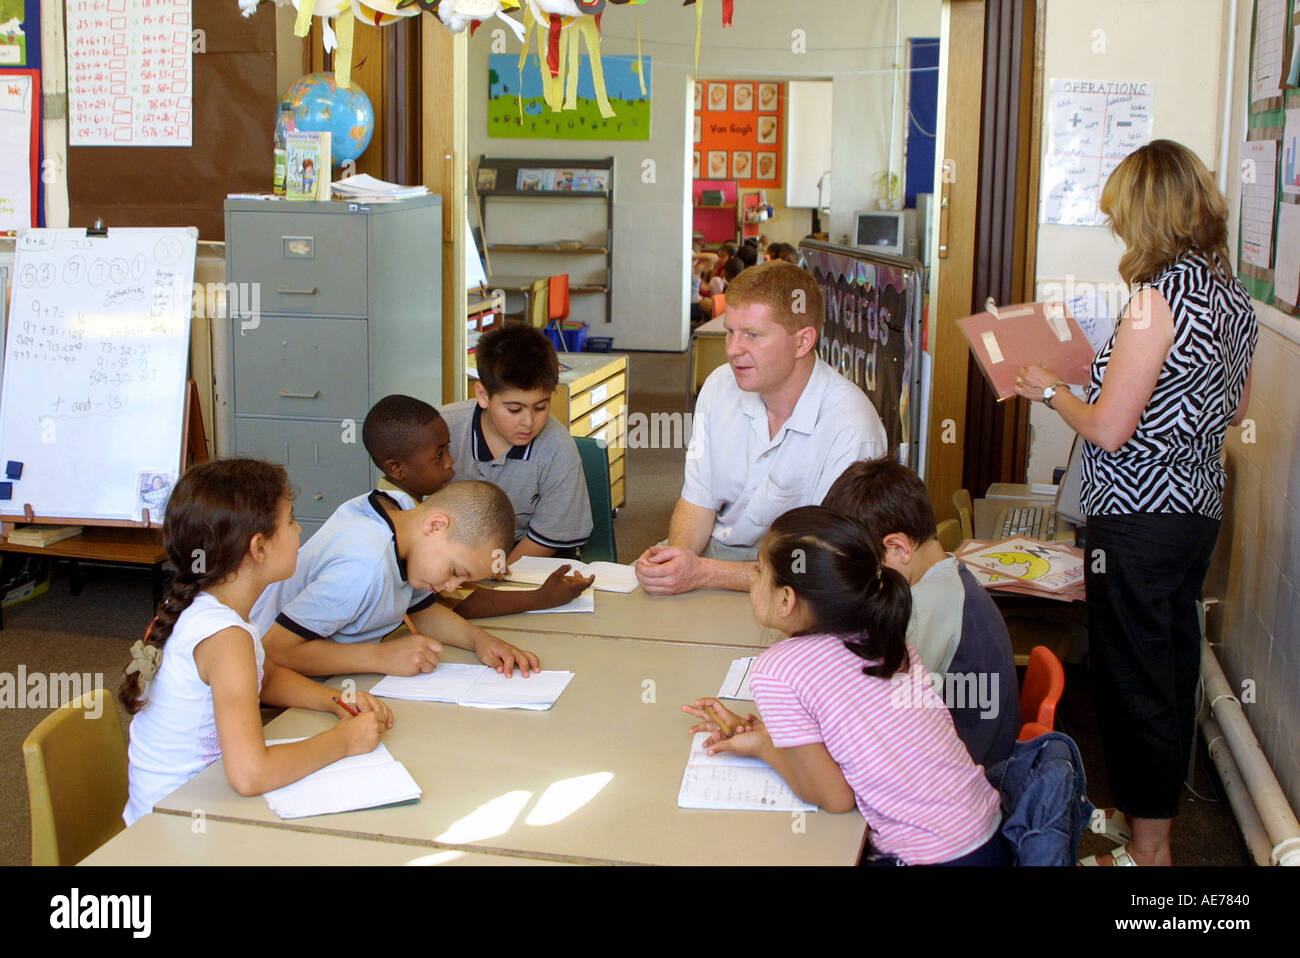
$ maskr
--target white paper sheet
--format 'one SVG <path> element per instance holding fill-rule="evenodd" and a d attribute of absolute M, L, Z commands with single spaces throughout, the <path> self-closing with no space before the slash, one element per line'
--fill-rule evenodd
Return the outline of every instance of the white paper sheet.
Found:
<path fill-rule="evenodd" d="M 402 763 L 395 760 L 381 742 L 374 750 L 366 754 L 345 757 L 295 782 L 263 794 L 270 808 L 278 817 L 286 819 L 328 814 L 407 802 L 418 799 L 423 792 Z M 285 744 L 302 739 L 268 740 L 267 745 Z"/>
<path fill-rule="evenodd" d="M 31 76 L 15 75 L 0 77 L 0 134 L 0 231 L 31 228 L 34 224 L 32 206 L 31 130 L 33 105 L 33 85 Z"/>
<path fill-rule="evenodd" d="M 1295 306 L 1300 295 L 1300 206 L 1284 202 L 1279 204 L 1274 280 L 1275 297 L 1289 306 Z"/>
<path fill-rule="evenodd" d="M 1251 95 L 1252 101 L 1281 96 L 1282 73 L 1286 25 L 1285 18 L 1287 6 L 1285 0 L 1258 0 L 1255 33 Z"/>
<path fill-rule="evenodd" d="M 1052 78 L 1049 108 L 1049 137 L 1043 180 L 1041 222 L 1068 225 L 1102 225 L 1106 221 L 1099 208 L 1101 191 L 1110 174 L 1123 158 L 1152 139 L 1154 84 L 1145 82 L 1103 82 Z"/>
<path fill-rule="evenodd" d="M 753 696 L 749 683 L 752 667 L 757 657 L 752 656 L 733 660 L 716 697 L 743 700 L 752 700 Z"/>
<path fill-rule="evenodd" d="M 702 746 L 711 733 L 701 732 L 694 736 L 678 799 L 678 806 L 684 808 L 727 810 L 788 811 L 817 811 L 817 807 L 799 799 L 776 771 L 759 759 L 725 754 L 709 756 Z"/>
<path fill-rule="evenodd" d="M 1242 240 L 1242 259 L 1265 270 L 1272 267 L 1274 213 L 1276 209 L 1276 184 L 1278 142 L 1274 140 L 1246 142 L 1243 152 L 1242 205 L 1241 236 Z"/>
<path fill-rule="evenodd" d="M 512 677 L 506 678 L 487 666 L 450 663 L 441 663 L 433 672 L 412 676 L 386 676 L 370 690 L 372 695 L 386 698 L 419 701 L 456 703 L 463 706 L 481 708 L 517 708 L 540 711 L 551 709 L 574 676 L 573 672 L 552 670 L 537 672 L 526 678 L 516 669 Z"/>
<path fill-rule="evenodd" d="M 597 590 L 629 593 L 635 590 L 638 584 L 633 566 L 625 564 L 602 562 L 585 563 L 564 559 L 547 557 L 523 556 L 511 563 L 507 578 L 512 581 L 522 582 L 540 585 L 559 567 L 566 564 L 571 567 L 570 574 L 595 575 L 593 586 Z"/>
<path fill-rule="evenodd" d="M 544 609 L 536 609 L 526 610 L 529 614 L 538 613 L 595 613 L 594 585 L 569 602 L 562 605 Z"/>

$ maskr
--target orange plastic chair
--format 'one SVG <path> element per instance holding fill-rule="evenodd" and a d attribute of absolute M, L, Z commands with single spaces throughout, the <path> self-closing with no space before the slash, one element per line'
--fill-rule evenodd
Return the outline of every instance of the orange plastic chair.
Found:
<path fill-rule="evenodd" d="M 569 317 L 570 301 L 569 274 L 560 274 L 549 277 L 548 308 L 548 320 L 553 321 L 561 321 Z"/>
<path fill-rule="evenodd" d="M 1028 663 L 1020 694 L 1022 726 L 1018 741 L 1027 741 L 1054 730 L 1055 711 L 1065 689 L 1065 674 L 1063 665 L 1057 656 L 1046 646 L 1035 646 L 1030 652 Z"/>

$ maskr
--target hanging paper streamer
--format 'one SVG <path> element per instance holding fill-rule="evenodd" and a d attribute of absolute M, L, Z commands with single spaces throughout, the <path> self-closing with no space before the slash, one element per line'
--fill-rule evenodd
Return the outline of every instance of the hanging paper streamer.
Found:
<path fill-rule="evenodd" d="M 600 51 L 599 34 L 594 21 L 590 18 L 580 18 L 577 22 L 576 26 L 587 46 L 594 88 L 599 109 L 603 118 L 608 119 L 617 115 L 608 99 Z M 572 69 L 576 76 L 578 69 L 578 58 L 575 44 Z"/>
<path fill-rule="evenodd" d="M 343 89 L 350 89 L 351 81 L 350 75 L 354 36 L 355 17 L 352 8 L 349 6 L 344 8 L 336 21 L 338 41 L 338 49 L 334 60 L 336 84 Z"/>
<path fill-rule="evenodd" d="M 637 10 L 636 33 L 637 57 L 635 69 L 638 79 L 642 96 L 646 95 L 647 91 L 645 83 L 644 70 L 644 62 L 642 52 L 641 21 L 641 13 Z"/>
<path fill-rule="evenodd" d="M 355 21 L 351 0 L 293 0 L 297 10 L 294 26 L 294 34 L 302 38 L 308 35 L 313 16 L 321 19 L 323 48 L 328 53 L 335 52 L 335 75 L 338 86 L 345 89 L 349 88 L 351 64 L 353 49 L 353 25 Z M 337 36 L 328 19 L 335 18 L 338 29 Z"/>

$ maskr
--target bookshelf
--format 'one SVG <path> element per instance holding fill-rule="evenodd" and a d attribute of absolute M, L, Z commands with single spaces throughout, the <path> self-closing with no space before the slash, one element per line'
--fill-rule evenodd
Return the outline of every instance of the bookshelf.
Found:
<path fill-rule="evenodd" d="M 494 265 L 488 285 L 508 291 L 525 291 L 533 280 L 561 273 L 570 273 L 570 293 L 604 296 L 604 322 L 612 322 L 614 158 L 508 158 L 481 156 L 476 174 L 476 188 L 486 250 Z M 507 230 L 504 219 L 493 223 L 489 214 L 495 205 L 502 216 L 507 215 L 506 205 L 505 201 L 537 206 L 522 226 L 520 217 L 512 219 Z M 577 207 L 593 207 L 593 215 L 582 216 Z M 575 208 L 560 217 L 557 205 Z M 598 257 L 601 265 L 584 270 Z M 555 236 L 567 230 L 581 235 Z M 503 236 L 502 242 L 492 242 L 492 235 Z M 552 236 L 539 235 L 549 230 Z"/>

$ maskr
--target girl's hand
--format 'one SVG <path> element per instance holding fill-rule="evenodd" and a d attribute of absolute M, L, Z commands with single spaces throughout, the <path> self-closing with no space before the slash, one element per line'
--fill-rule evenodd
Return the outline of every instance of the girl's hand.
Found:
<path fill-rule="evenodd" d="M 716 698 L 704 698 L 698 700 L 692 705 L 681 705 L 681 711 L 704 720 L 699 724 L 688 730 L 692 735 L 702 731 L 721 732 L 723 727 L 719 724 L 719 719 L 724 720 L 732 734 L 743 728 L 751 728 L 762 724 L 760 719 L 752 713 L 747 719 L 743 719 L 723 706 Z"/>
<path fill-rule="evenodd" d="M 728 753 L 762 758 L 771 740 L 761 724 L 755 730 L 745 726 L 730 737 L 726 737 L 722 731 L 716 732 L 704 742 L 704 748 L 709 755 Z"/>
<path fill-rule="evenodd" d="M 357 692 L 351 700 L 339 698 L 347 704 L 353 711 L 361 713 L 374 712 L 387 729 L 391 729 L 393 724 L 391 709 L 383 700 L 377 698 L 366 692 Z M 352 713 L 339 704 L 332 703 L 332 709 L 340 719 L 352 717 Z"/>
<path fill-rule="evenodd" d="M 366 711 L 357 716 L 342 719 L 336 727 L 336 731 L 343 736 L 345 747 L 345 754 L 349 756 L 368 753 L 378 745 L 386 727 L 376 711 Z"/>

